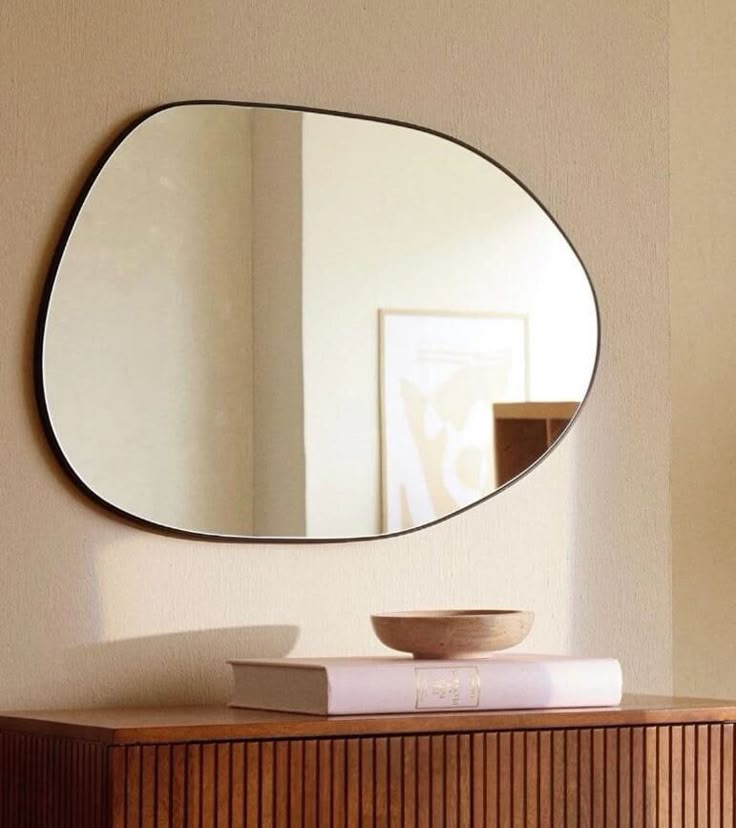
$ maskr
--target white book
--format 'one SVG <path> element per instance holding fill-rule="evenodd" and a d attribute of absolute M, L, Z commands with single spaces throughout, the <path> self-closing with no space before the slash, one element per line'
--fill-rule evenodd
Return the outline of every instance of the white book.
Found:
<path fill-rule="evenodd" d="M 494 710 L 610 706 L 619 705 L 622 695 L 622 675 L 620 663 L 615 658 L 583 658 L 518 654 L 496 654 L 486 658 L 448 661 L 424 660 L 400 657 L 300 659 L 291 658 L 231 660 L 235 685 L 231 706 L 323 715 L 373 714 L 455 710 Z"/>

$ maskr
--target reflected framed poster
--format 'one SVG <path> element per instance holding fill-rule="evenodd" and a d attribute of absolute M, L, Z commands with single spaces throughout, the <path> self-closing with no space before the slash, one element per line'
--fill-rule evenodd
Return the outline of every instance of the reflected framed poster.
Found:
<path fill-rule="evenodd" d="M 488 495 L 496 488 L 494 455 L 493 404 L 499 402 L 521 402 L 528 398 L 528 328 L 526 315 L 518 314 L 385 309 L 379 311 L 382 532 L 393 532 L 432 522 Z"/>

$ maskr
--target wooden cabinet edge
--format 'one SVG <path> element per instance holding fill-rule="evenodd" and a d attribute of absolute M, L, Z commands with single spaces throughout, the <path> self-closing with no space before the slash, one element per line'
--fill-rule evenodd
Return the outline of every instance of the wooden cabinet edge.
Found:
<path fill-rule="evenodd" d="M 369 813 L 376 818 L 443 818 L 463 813 L 469 825 L 487 825 L 487 808 L 510 817 L 523 811 L 532 822 L 544 812 L 562 823 L 570 813 L 595 825 L 618 825 L 622 816 L 644 815 L 651 824 L 665 824 L 673 807 L 695 824 L 697 818 L 733 825 L 734 713 L 720 720 L 700 721 L 692 708 L 671 721 L 604 724 L 600 716 L 567 728 L 510 727 L 402 733 L 382 732 L 298 736 L 273 733 L 270 737 L 191 740 L 180 732 L 169 740 L 145 743 L 92 742 L 36 732 L 0 731 L 0 825 L 103 826 L 126 828 L 189 815 L 207 825 L 260 825 L 298 805 L 302 825 L 345 825 L 349 814 Z M 319 818 L 327 811 L 341 817 L 328 823 Z"/>

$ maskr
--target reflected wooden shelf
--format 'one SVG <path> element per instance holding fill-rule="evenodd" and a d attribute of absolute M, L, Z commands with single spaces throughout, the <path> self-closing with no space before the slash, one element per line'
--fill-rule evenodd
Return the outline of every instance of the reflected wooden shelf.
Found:
<path fill-rule="evenodd" d="M 496 478 L 496 485 L 500 486 L 519 475 L 537 460 L 555 442 L 574 415 L 579 406 L 578 402 L 515 402 L 494 404 L 494 419 Z"/>
<path fill-rule="evenodd" d="M 623 705 L 613 708 L 333 717 L 306 716 L 212 707 L 20 712 L 0 714 L 0 825 L 69 828 L 139 828 L 143 826 L 284 826 L 413 825 L 504 826 L 517 825 L 733 825 L 734 771 L 734 725 L 736 702 L 642 696 L 625 698 Z"/>

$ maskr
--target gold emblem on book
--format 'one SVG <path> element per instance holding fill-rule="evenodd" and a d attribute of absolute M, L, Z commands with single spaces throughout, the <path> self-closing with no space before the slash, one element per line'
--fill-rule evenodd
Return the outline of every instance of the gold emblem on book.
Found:
<path fill-rule="evenodd" d="M 476 708 L 479 704 L 480 686 L 480 676 L 477 668 L 468 666 L 451 668 L 415 668 L 416 684 L 416 709 Z"/>

